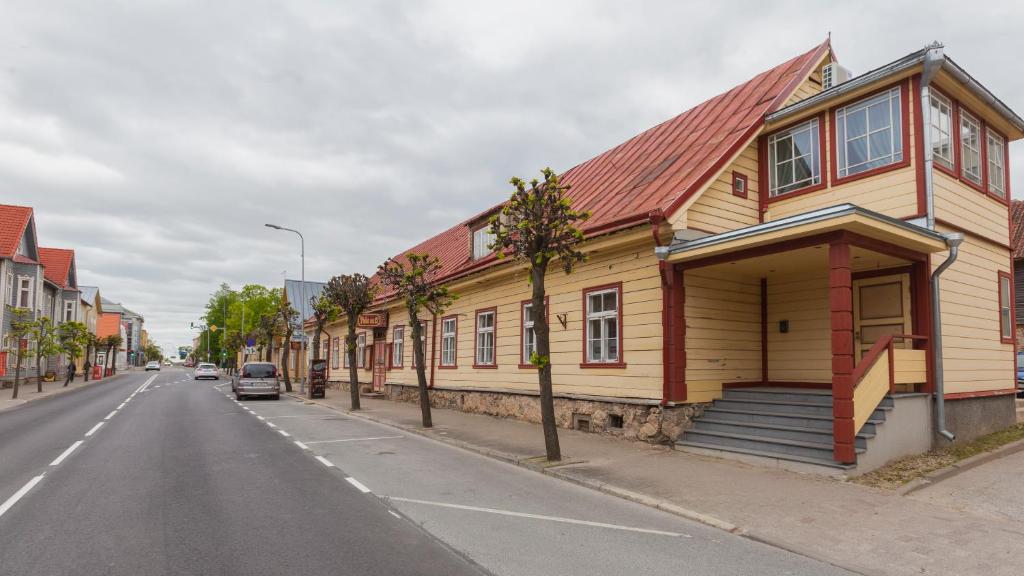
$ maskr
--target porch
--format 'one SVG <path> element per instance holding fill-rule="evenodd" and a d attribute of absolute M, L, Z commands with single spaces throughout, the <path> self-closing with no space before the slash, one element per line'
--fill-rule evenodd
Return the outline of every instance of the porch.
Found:
<path fill-rule="evenodd" d="M 670 319 L 667 325 L 668 370 L 673 377 L 672 401 L 714 402 L 683 436 L 681 444 L 703 448 L 851 468 L 874 443 L 884 422 L 898 416 L 900 399 L 918 398 L 924 404 L 932 391 L 930 254 L 946 250 L 944 238 L 938 233 L 853 206 L 845 205 L 661 248 Z M 930 438 L 930 421 L 915 407 L 912 426 L 898 426 L 915 438 L 908 446 L 926 446 Z M 899 444 L 906 438 L 889 438 Z"/>

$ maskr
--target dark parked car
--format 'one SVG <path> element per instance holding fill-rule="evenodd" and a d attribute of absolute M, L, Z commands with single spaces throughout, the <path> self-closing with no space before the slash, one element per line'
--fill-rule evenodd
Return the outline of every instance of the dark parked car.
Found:
<path fill-rule="evenodd" d="M 1024 397 L 1024 351 L 1018 351 L 1016 354 L 1016 381 L 1017 395 L 1020 397 Z"/>
<path fill-rule="evenodd" d="M 243 365 L 239 374 L 233 381 L 233 388 L 237 399 L 241 400 L 244 396 L 268 396 L 279 400 L 281 390 L 276 366 L 268 362 L 251 362 Z"/>

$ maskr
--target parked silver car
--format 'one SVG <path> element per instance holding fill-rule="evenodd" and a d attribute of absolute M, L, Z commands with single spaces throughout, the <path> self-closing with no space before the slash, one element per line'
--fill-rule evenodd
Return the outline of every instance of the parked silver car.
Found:
<path fill-rule="evenodd" d="M 201 363 L 194 369 L 194 380 L 207 379 L 219 380 L 220 374 L 218 369 L 215 364 L 209 363 Z"/>
<path fill-rule="evenodd" d="M 280 398 L 280 383 L 276 366 L 268 362 L 251 362 L 243 365 L 240 372 L 233 381 L 233 388 L 237 399 L 241 400 L 244 396 L 269 396 L 276 400 Z"/>

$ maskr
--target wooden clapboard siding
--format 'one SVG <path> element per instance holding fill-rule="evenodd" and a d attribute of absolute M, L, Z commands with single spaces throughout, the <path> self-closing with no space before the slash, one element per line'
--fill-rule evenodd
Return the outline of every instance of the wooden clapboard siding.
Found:
<path fill-rule="evenodd" d="M 789 98 L 785 101 L 785 106 L 801 101 L 822 91 L 822 82 L 821 67 L 830 62 L 831 62 L 831 54 L 826 54 L 820 66 L 810 73 L 807 79 L 803 81 Z"/>
<path fill-rule="evenodd" d="M 934 189 L 935 217 L 959 228 L 984 237 L 996 243 L 1006 245 L 1009 241 L 1009 226 L 1008 209 L 1006 205 L 956 180 L 940 170 L 935 170 Z"/>
<path fill-rule="evenodd" d="M 756 141 L 744 149 L 734 161 L 723 169 L 694 203 L 685 212 L 685 222 L 674 218 L 673 225 L 677 228 L 688 227 L 715 233 L 758 224 L 758 196 L 760 189 L 758 178 L 758 156 Z M 734 195 L 732 191 L 732 175 L 734 171 L 744 174 L 748 180 L 748 191 L 746 199 Z"/>
<path fill-rule="evenodd" d="M 767 285 L 768 306 L 767 311 L 768 375 L 770 381 L 831 382 L 831 337 L 827 270 L 818 271 L 782 278 L 770 278 Z M 780 333 L 779 322 L 788 319 L 789 329 L 787 333 Z"/>
<path fill-rule="evenodd" d="M 720 396 L 723 383 L 761 381 L 761 325 L 760 280 L 733 275 L 720 271 L 698 269 L 685 273 L 686 368 L 687 400 L 693 402 L 708 401 Z"/>
<path fill-rule="evenodd" d="M 916 157 L 914 123 L 914 106 L 909 106 L 909 133 L 910 149 L 903 152 L 910 155 L 911 163 L 906 167 L 841 184 L 837 186 L 833 184 L 831 176 L 831 165 L 833 153 L 833 143 L 831 135 L 831 114 L 826 114 L 820 133 L 825 139 L 825 157 L 822 162 L 822 170 L 828 181 L 825 189 L 808 194 L 796 195 L 791 198 L 772 201 L 767 206 L 765 222 L 848 202 L 896 218 L 912 217 L 918 214 L 916 177 L 914 164 Z M 909 94 L 904 94 L 912 102 L 916 95 L 911 87 Z"/>
<path fill-rule="evenodd" d="M 940 300 L 942 309 L 943 359 L 946 393 L 953 394 L 1013 388 L 1014 359 L 1013 345 L 1002 343 L 1000 337 L 998 287 L 998 271 L 1009 272 L 1011 264 L 1009 249 L 973 236 L 967 236 L 961 247 L 957 261 L 942 274 Z M 931 257 L 933 268 L 938 267 L 944 259 L 942 254 Z M 951 228 L 940 226 L 940 231 L 949 232 Z"/>
<path fill-rule="evenodd" d="M 923 350 L 894 348 L 894 380 L 896 384 L 917 384 L 926 382 L 927 378 L 926 359 L 926 352 Z"/>

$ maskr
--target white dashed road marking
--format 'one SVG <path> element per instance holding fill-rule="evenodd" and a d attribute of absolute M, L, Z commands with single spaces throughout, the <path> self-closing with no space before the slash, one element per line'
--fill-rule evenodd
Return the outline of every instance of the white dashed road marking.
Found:
<path fill-rule="evenodd" d="M 290 434 L 283 430 L 278 430 L 278 431 L 282 436 L 286 437 L 290 437 Z"/>
<path fill-rule="evenodd" d="M 75 442 L 53 461 L 50 464 L 50 466 L 57 466 L 65 459 L 76 449 L 83 443 L 82 439 Z"/>
<path fill-rule="evenodd" d="M 294 443 L 299 447 L 304 450 L 310 450 L 308 446 L 301 442 L 302 441 L 295 440 Z"/>
<path fill-rule="evenodd" d="M 2 516 L 40 481 L 43 479 L 44 475 L 40 475 L 33 478 L 28 482 L 13 495 L 4 502 L 0 507 L 0 516 Z"/>
<path fill-rule="evenodd" d="M 99 422 L 83 436 L 88 437 L 92 435 L 96 432 L 97 430 L 103 426 L 105 422 Z"/>
<path fill-rule="evenodd" d="M 109 420 L 117 413 L 117 409 L 115 409 L 104 418 L 104 420 Z"/>
<path fill-rule="evenodd" d="M 363 493 L 371 493 L 370 489 L 361 483 L 353 477 L 346 477 L 345 480 L 355 487 Z"/>
<path fill-rule="evenodd" d="M 333 463 L 321 456 L 314 457 L 324 465 L 328 467 L 334 467 Z"/>

